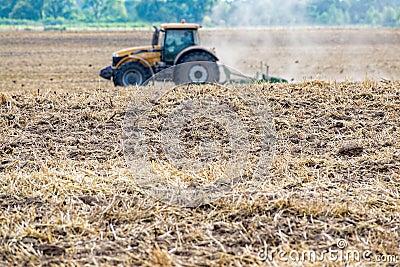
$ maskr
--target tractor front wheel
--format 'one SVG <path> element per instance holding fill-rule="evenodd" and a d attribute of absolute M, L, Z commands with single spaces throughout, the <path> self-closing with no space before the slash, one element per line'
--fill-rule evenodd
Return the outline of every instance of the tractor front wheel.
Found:
<path fill-rule="evenodd" d="M 138 62 L 129 62 L 124 64 L 119 68 L 117 69 L 114 75 L 113 81 L 115 86 L 123 86 L 125 87 L 133 85 L 143 85 L 146 80 L 150 77 L 150 73 L 147 68 L 146 68 L 141 64 Z"/>
<path fill-rule="evenodd" d="M 183 57 L 175 68 L 174 73 L 174 83 L 177 84 L 195 83 L 199 84 L 204 83 L 214 83 L 219 81 L 219 69 L 217 64 L 214 58 L 210 54 L 203 52 L 194 52 Z"/>

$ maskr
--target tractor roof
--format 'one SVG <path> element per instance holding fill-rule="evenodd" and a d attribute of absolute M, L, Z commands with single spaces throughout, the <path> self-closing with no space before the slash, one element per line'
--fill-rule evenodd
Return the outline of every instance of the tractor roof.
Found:
<path fill-rule="evenodd" d="M 192 23 L 187 23 L 183 22 L 181 23 L 171 23 L 161 24 L 161 28 L 165 30 L 166 29 L 197 29 L 201 28 L 201 25 Z"/>

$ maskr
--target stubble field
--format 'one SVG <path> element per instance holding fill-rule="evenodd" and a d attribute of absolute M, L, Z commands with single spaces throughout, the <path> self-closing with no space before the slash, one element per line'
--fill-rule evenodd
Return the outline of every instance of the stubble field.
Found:
<path fill-rule="evenodd" d="M 193 208 L 167 205 L 144 193 L 127 167 L 121 144 L 123 120 L 131 99 L 135 96 L 136 88 L 115 88 L 112 83 L 98 78 L 98 70 L 110 62 L 113 51 L 130 46 L 147 44 L 152 36 L 149 31 L 117 32 L 0 32 L 0 265 L 49 266 L 97 266 L 197 266 L 344 265 L 347 259 L 353 265 L 398 265 L 400 261 L 400 134 L 399 30 L 388 29 L 311 29 L 232 30 L 210 30 L 201 32 L 204 45 L 217 48 L 223 62 L 249 74 L 257 72 L 261 60 L 269 64 L 271 74 L 295 80 L 289 84 L 234 85 L 260 89 L 268 104 L 276 134 L 275 156 L 261 188 L 252 194 L 235 189 L 216 201 Z"/>

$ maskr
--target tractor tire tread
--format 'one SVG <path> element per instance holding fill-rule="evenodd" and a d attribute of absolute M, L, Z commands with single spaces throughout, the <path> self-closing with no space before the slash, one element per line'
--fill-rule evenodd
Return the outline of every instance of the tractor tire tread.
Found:
<path fill-rule="evenodd" d="M 139 85 L 143 85 L 151 76 L 151 72 L 149 68 L 143 66 L 141 63 L 137 62 L 128 62 L 123 64 L 118 68 L 113 76 L 113 81 L 115 86 L 126 86 L 123 82 L 123 76 L 124 72 L 128 70 L 133 69 L 139 70 L 139 71 L 142 75 L 143 80 L 141 84 L 136 84 Z"/>

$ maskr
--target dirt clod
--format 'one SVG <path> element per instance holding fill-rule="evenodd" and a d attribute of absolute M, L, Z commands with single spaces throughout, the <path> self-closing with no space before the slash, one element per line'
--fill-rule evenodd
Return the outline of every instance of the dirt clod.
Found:
<path fill-rule="evenodd" d="M 346 144 L 339 148 L 338 154 L 342 155 L 353 156 L 360 156 L 362 153 L 364 149 L 363 146 L 356 144 Z"/>

